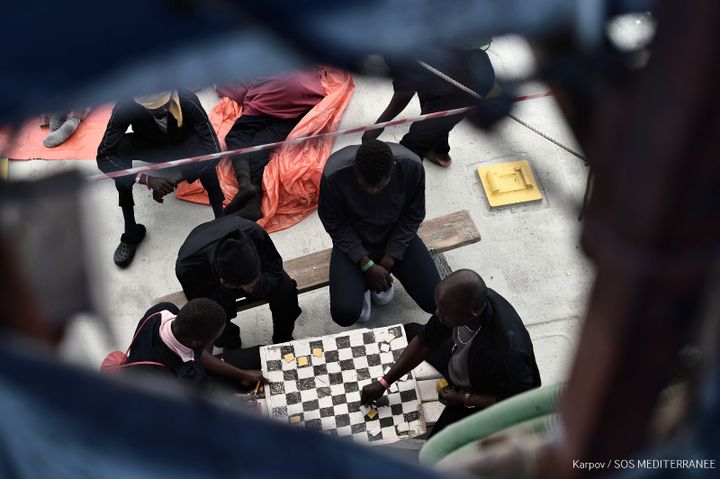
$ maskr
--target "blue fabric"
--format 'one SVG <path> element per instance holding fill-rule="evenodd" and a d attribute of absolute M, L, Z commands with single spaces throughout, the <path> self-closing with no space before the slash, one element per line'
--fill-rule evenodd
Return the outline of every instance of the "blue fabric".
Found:
<path fill-rule="evenodd" d="M 324 479 L 381 477 L 429 479 L 437 476 L 415 466 L 394 460 L 350 442 L 266 419 L 234 412 L 189 394 L 155 394 L 128 386 L 113 379 L 29 355 L 0 344 L 0 409 L 4 413 L 0 425 L 0 478 L 58 479 L 97 478 L 225 478 L 229 477 L 298 478 Z"/>

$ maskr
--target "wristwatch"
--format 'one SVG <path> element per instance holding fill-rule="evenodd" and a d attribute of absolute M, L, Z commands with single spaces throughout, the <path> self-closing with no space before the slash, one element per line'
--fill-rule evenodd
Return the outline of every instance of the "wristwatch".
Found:
<path fill-rule="evenodd" d="M 468 409 L 472 409 L 477 407 L 477 405 L 473 405 L 469 404 L 469 402 L 472 396 L 472 393 L 470 392 L 466 392 L 464 395 L 464 407 Z"/>

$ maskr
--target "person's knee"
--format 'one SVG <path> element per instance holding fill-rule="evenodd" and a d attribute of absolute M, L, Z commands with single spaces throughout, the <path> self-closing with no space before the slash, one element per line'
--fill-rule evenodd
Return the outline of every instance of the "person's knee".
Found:
<path fill-rule="evenodd" d="M 358 320 L 362 312 L 361 304 L 356 307 L 346 303 L 336 302 L 331 302 L 331 316 L 334 322 L 340 326 L 347 327 L 354 325 Z"/>

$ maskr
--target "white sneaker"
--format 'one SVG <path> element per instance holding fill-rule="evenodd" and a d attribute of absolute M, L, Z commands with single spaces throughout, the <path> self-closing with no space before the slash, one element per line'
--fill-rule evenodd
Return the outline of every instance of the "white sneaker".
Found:
<path fill-rule="evenodd" d="M 385 305 L 392 301 L 394 297 L 394 290 L 395 292 L 394 284 L 391 284 L 390 288 L 384 292 L 376 293 L 372 292 L 372 302 L 376 305 L 380 306 Z"/>
<path fill-rule="evenodd" d="M 370 320 L 371 312 L 371 293 L 369 290 L 365 292 L 363 300 L 363 306 L 360 317 L 358 318 L 357 323 L 365 323 Z"/>

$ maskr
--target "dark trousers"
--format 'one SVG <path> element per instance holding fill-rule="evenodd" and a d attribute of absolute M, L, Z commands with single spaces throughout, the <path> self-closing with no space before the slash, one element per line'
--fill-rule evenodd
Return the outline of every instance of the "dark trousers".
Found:
<path fill-rule="evenodd" d="M 447 117 L 413 123 L 408 132 L 399 142 L 422 158 L 430 152 L 444 155 L 450 152 L 449 140 L 449 133 L 466 115 L 456 115 Z M 480 95 L 484 96 L 493 88 L 495 81 L 495 73 L 487 53 L 479 49 L 470 52 L 468 62 L 471 67 L 473 83 L 460 82 L 471 88 Z M 421 91 L 418 92 L 422 114 L 430 113 L 469 106 L 476 101 L 473 97 L 457 88 L 456 93 L 434 97 L 428 95 Z"/>
<path fill-rule="evenodd" d="M 454 343 L 452 338 L 448 338 L 438 349 L 434 350 L 426 360 L 427 362 L 441 373 L 444 378 L 450 382 L 449 377 L 449 363 Z M 432 437 L 447 426 L 462 419 L 469 416 L 478 411 L 478 409 L 470 409 L 462 407 L 448 407 L 446 406 L 434 426 L 428 437 Z M 417 323 L 409 323 L 404 325 L 408 343 L 425 327 Z"/>
<path fill-rule="evenodd" d="M 131 168 L 133 160 L 140 160 L 150 163 L 158 163 L 191 156 L 203 153 L 198 150 L 199 142 L 195 137 L 190 137 L 181 143 L 162 145 L 150 144 L 141 137 L 133 133 L 124 134 L 118 145 L 115 162 L 120 164 L 120 168 Z M 177 167 L 185 181 L 192 182 L 199 178 L 202 185 L 208 193 L 210 204 L 221 204 L 225 198 L 220 186 L 215 167 L 218 161 L 209 161 Z M 115 179 L 115 184 L 119 194 L 119 207 L 134 207 L 133 193 L 132 189 L 135 177 L 131 175 Z"/>
<path fill-rule="evenodd" d="M 289 341 L 293 339 L 292 335 L 295 323 L 301 312 L 298 301 L 297 282 L 285 274 L 265 298 L 253 297 L 249 298 L 241 291 L 222 288 L 222 298 L 214 297 L 225 309 L 228 314 L 228 322 L 222 335 L 216 344 L 219 347 L 226 347 L 227 344 L 233 344 L 233 348 L 239 346 L 237 339 L 241 333 L 238 326 L 229 321 L 236 315 L 229 312 L 235 313 L 238 299 L 245 298 L 240 304 L 245 302 L 250 303 L 263 299 L 267 299 L 271 310 L 273 325 L 273 343 L 279 343 Z"/>
<path fill-rule="evenodd" d="M 241 116 L 237 120 L 225 138 L 228 149 L 236 149 L 281 141 L 285 139 L 300 120 L 302 116 L 294 119 L 280 119 L 267 116 Z M 250 182 L 260 193 L 262 189 L 262 181 L 264 170 L 269 161 L 269 157 L 273 150 L 269 149 L 260 151 L 238 155 L 231 158 L 239 183 L 243 177 L 248 178 Z"/>
<path fill-rule="evenodd" d="M 341 326 L 346 327 L 353 325 L 358 319 L 362 311 L 363 297 L 368 288 L 365 275 L 356 264 L 352 263 L 348 257 L 336 248 L 332 248 L 329 277 L 330 285 L 331 316 L 334 322 Z M 405 251 L 403 259 L 395 263 L 392 273 L 400 282 L 411 297 L 425 311 L 432 314 L 435 310 L 434 291 L 440 280 L 439 274 L 430 253 L 420 238 L 416 235 L 410 243 Z M 370 256 L 375 262 L 381 258 L 382 254 Z"/>

